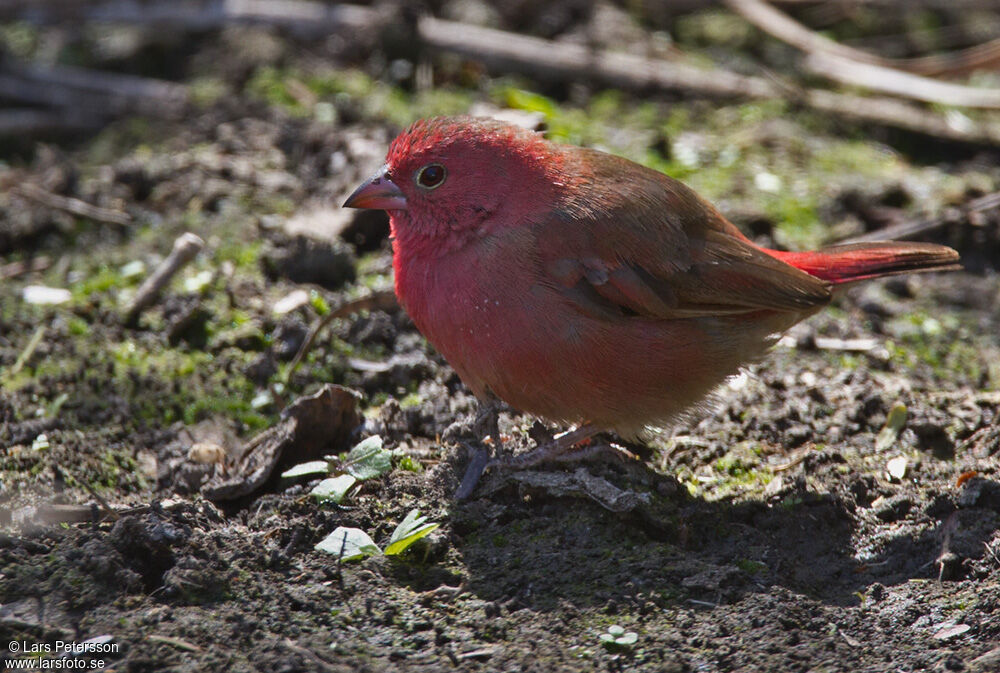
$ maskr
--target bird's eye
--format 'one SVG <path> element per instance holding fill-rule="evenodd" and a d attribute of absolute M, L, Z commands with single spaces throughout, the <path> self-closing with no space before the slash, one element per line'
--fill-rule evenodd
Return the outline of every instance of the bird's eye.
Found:
<path fill-rule="evenodd" d="M 415 178 L 417 185 L 426 189 L 433 189 L 441 185 L 445 180 L 447 173 L 445 167 L 437 163 L 427 165 L 420 169 Z"/>

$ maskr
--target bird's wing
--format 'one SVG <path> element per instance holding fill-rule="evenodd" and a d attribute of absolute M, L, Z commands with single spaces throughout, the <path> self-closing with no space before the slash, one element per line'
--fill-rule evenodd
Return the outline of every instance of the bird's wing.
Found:
<path fill-rule="evenodd" d="M 608 318 L 632 315 L 663 319 L 743 313 L 762 310 L 801 311 L 825 305 L 832 297 L 829 284 L 763 252 L 747 239 L 713 207 L 681 183 L 659 173 L 609 155 L 593 152 L 587 165 L 593 165 L 593 181 L 579 189 L 576 195 L 536 226 L 546 228 L 545 235 L 536 236 L 539 262 L 548 281 L 586 313 Z"/>

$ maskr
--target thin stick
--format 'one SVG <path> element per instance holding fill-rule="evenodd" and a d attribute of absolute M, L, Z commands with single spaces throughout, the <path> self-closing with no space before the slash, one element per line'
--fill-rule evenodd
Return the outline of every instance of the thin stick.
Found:
<path fill-rule="evenodd" d="M 364 310 L 380 310 L 389 311 L 399 307 L 393 291 L 380 291 L 346 303 L 322 317 L 312 326 L 308 335 L 289 366 L 286 376 L 286 382 L 290 379 L 312 347 L 319 333 L 331 322 L 335 319 L 348 316 Z"/>
<path fill-rule="evenodd" d="M 806 65 L 812 72 L 850 86 L 856 86 L 879 92 L 931 103 L 974 108 L 1000 109 L 1000 90 L 972 87 L 936 80 L 870 63 L 863 63 L 831 54 L 813 53 L 806 60 Z"/>
<path fill-rule="evenodd" d="M 96 221 L 123 226 L 132 224 L 132 217 L 124 212 L 96 206 L 79 199 L 55 194 L 30 183 L 25 183 L 14 188 L 14 192 L 26 198 L 51 208 Z"/>
<path fill-rule="evenodd" d="M 80 131 L 93 128 L 100 125 L 99 118 L 65 110 L 56 111 L 35 109 L 13 109 L 11 110 L 0 110 L 0 136 L 16 136 L 57 131 L 62 132 Z"/>
<path fill-rule="evenodd" d="M 186 232 L 176 239 L 171 252 L 139 288 L 125 313 L 125 325 L 134 325 L 136 320 L 143 309 L 153 302 L 159 293 L 169 282 L 172 277 L 185 265 L 194 258 L 204 246 L 204 241 L 194 233 Z"/>
<path fill-rule="evenodd" d="M 0 280 L 5 280 L 19 277 L 28 273 L 44 271 L 52 265 L 52 259 L 45 255 L 0 265 Z"/>
<path fill-rule="evenodd" d="M 427 17 L 418 23 L 417 36 L 432 50 L 455 53 L 503 70 L 524 72 L 532 76 L 562 80 L 588 79 L 612 87 L 635 90 L 662 89 L 687 91 L 709 96 L 778 99 L 787 97 L 789 87 L 763 77 L 744 76 L 721 68 L 706 69 L 687 64 L 601 50 Z M 281 0 L 280 5 L 253 0 L 233 0 L 207 11 L 181 12 L 167 3 L 144 3 L 141 8 L 127 2 L 106 2 L 79 10 L 74 16 L 91 20 L 120 21 L 153 25 L 167 21 L 188 29 L 202 29 L 242 22 L 274 24 L 305 31 L 358 30 L 376 28 L 386 19 L 377 10 L 347 4 L 330 7 L 308 0 Z M 816 89 L 802 90 L 794 99 L 795 103 L 853 121 L 884 125 L 947 140 L 1000 146 L 1000 125 L 992 122 L 965 121 L 957 125 L 939 114 L 897 99 L 849 95 Z M 898 0 L 863 0 L 871 4 L 898 6 Z M 60 12 L 53 10 L 38 20 L 53 20 Z M 960 0 L 934 0 L 954 8 Z M 981 0 L 961 0 L 963 8 Z M 54 97 L 53 87 L 49 86 L 41 92 Z M 920 0 L 923 6 L 932 0 Z"/>
<path fill-rule="evenodd" d="M 843 243 L 889 240 L 903 240 L 915 238 L 948 225 L 952 220 L 943 216 L 938 216 L 927 219 L 904 221 L 882 229 L 847 239 Z M 993 192 L 973 200 L 964 205 L 962 212 L 966 214 L 982 212 L 1000 207 L 1000 192 Z"/>
<path fill-rule="evenodd" d="M 1000 108 L 1000 90 L 978 88 L 943 82 L 898 70 L 892 61 L 836 42 L 815 32 L 761 0 L 725 0 L 726 5 L 749 22 L 775 37 L 808 53 L 806 65 L 813 72 L 841 83 L 921 101 L 959 106 L 995 109 Z"/>
<path fill-rule="evenodd" d="M 724 0 L 728 7 L 754 25 L 775 37 L 806 52 L 814 54 L 822 53 L 927 76 L 953 75 L 964 74 L 973 70 L 995 67 L 1000 60 L 1000 39 L 994 39 L 957 51 L 912 58 L 888 58 L 836 42 L 806 27 L 762 0 Z M 900 6 L 915 3 L 896 0 Z M 790 0 L 783 0 L 772 4 L 789 4 Z M 882 0 L 882 4 L 888 4 L 895 0 Z M 849 0 L 852 4 L 857 0 Z"/>
<path fill-rule="evenodd" d="M 68 475 L 80 486 L 88 492 L 108 514 L 113 520 L 117 520 L 121 517 L 111 506 L 106 499 L 96 492 L 94 488 L 83 480 L 79 479 L 73 471 L 64 466 L 56 464 L 53 468 Z"/>
<path fill-rule="evenodd" d="M 760 77 L 746 76 L 718 68 L 710 70 L 687 64 L 621 53 L 593 50 L 583 45 L 561 43 L 502 31 L 435 19 L 425 18 L 419 24 L 418 34 L 429 46 L 479 60 L 488 66 L 562 80 L 586 78 L 614 87 L 628 89 L 668 89 L 692 91 L 702 95 L 764 99 L 787 98 L 790 90 L 798 92 L 793 102 L 834 115 L 863 122 L 872 122 L 950 140 L 1000 145 L 1000 125 L 974 121 L 960 126 L 951 123 L 942 116 L 898 99 L 852 95 L 817 89 L 801 89 Z"/>

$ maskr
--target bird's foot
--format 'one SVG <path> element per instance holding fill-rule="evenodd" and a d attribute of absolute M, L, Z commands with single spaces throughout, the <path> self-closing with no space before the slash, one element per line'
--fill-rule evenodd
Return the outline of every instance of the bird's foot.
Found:
<path fill-rule="evenodd" d="M 559 434 L 549 441 L 525 453 L 513 456 L 497 457 L 491 458 L 485 448 L 465 445 L 470 452 L 471 459 L 455 496 L 457 500 L 463 500 L 469 497 L 475 489 L 484 473 L 490 469 L 517 470 L 530 468 L 544 462 L 584 460 L 605 451 L 608 447 L 604 444 L 589 441 L 599 430 L 592 425 L 586 424 L 575 429 Z M 498 433 L 496 439 L 499 444 Z"/>

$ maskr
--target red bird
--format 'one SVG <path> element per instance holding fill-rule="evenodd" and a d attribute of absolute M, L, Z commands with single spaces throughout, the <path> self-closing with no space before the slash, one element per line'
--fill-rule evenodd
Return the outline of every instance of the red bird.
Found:
<path fill-rule="evenodd" d="M 607 429 L 629 439 L 670 422 L 746 364 L 760 357 L 777 334 L 829 304 L 835 286 L 894 273 L 957 269 L 958 253 L 947 247 L 924 243 L 888 242 L 841 245 L 813 252 L 783 252 L 757 247 L 710 204 L 677 180 L 622 158 L 594 150 L 555 144 L 536 133 L 490 119 L 459 117 L 418 121 L 392 141 L 384 167 L 352 194 L 344 206 L 388 210 L 393 242 L 396 295 L 417 326 L 480 399 L 498 398 L 523 411 L 557 422 L 583 424 L 573 441 Z"/>

